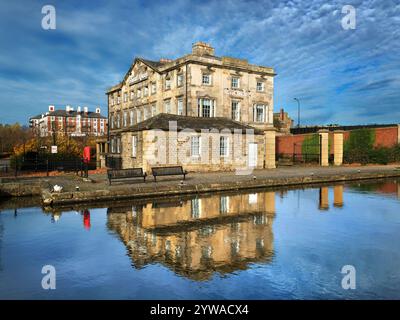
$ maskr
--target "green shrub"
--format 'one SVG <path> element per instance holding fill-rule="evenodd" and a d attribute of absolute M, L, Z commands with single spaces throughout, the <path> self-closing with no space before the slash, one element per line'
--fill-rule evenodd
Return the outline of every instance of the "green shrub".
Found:
<path fill-rule="evenodd" d="M 366 164 L 370 162 L 370 156 L 373 154 L 375 138 L 375 130 L 373 129 L 363 128 L 365 129 L 360 129 L 351 131 L 348 139 L 344 143 L 344 161 L 348 163 L 352 163 L 357 162 L 357 163 Z"/>

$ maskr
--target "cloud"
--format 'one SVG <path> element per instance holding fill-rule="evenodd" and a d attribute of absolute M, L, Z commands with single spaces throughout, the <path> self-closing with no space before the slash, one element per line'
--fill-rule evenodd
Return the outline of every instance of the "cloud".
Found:
<path fill-rule="evenodd" d="M 399 86 L 400 52 L 400 1 L 351 1 L 357 12 L 357 25 L 355 30 L 344 30 L 341 26 L 341 9 L 346 1 L 260 1 L 134 1 L 129 0 L 85 2 L 72 0 L 68 1 L 54 1 L 57 13 L 57 30 L 45 31 L 40 28 L 42 1 L 33 1 L 24 3 L 2 2 L 0 14 L 0 102 L 0 122 L 26 122 L 30 115 L 43 112 L 50 103 L 63 108 L 67 104 L 106 107 L 105 90 L 123 77 L 136 55 L 156 60 L 162 57 L 176 58 L 189 52 L 193 42 L 200 40 L 210 42 L 215 46 L 217 54 L 246 58 L 252 63 L 275 67 L 278 74 L 275 80 L 275 110 L 284 107 L 296 118 L 298 104 L 292 99 L 297 96 L 301 102 L 303 124 L 337 123 L 352 124 L 371 122 L 398 122 L 400 94 Z M 379 104 L 379 112 L 374 111 Z"/>

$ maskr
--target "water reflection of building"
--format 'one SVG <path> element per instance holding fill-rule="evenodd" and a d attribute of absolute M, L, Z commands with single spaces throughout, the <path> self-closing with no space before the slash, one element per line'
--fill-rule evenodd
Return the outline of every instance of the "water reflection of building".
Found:
<path fill-rule="evenodd" d="M 275 211 L 275 192 L 264 192 L 251 194 L 210 196 L 174 202 L 170 201 L 156 202 L 134 207 L 119 207 L 109 208 L 107 226 L 118 234 L 128 249 L 134 266 L 139 268 L 147 264 L 157 262 L 164 264 L 179 274 L 193 279 L 202 280 L 210 278 L 215 272 L 226 273 L 247 268 L 248 264 L 252 262 L 267 262 L 271 260 L 273 252 L 273 242 L 272 223 Z"/>

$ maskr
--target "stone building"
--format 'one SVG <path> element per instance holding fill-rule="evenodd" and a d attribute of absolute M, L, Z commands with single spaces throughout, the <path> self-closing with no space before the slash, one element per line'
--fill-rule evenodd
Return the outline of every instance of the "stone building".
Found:
<path fill-rule="evenodd" d="M 31 128 L 35 134 L 41 137 L 53 136 L 53 134 L 75 137 L 81 137 L 88 136 L 101 137 L 107 134 L 108 118 L 102 115 L 99 107 L 96 108 L 95 112 L 89 111 L 87 107 L 79 107 L 75 110 L 70 106 L 66 106 L 66 110 L 56 110 L 55 106 L 50 105 L 47 112 L 30 118 L 29 123 Z"/>
<path fill-rule="evenodd" d="M 243 159 L 247 159 L 248 165 L 257 168 L 275 168 L 275 130 L 273 126 L 273 83 L 275 74 L 272 68 L 249 64 L 247 60 L 228 57 L 219 57 L 215 55 L 214 50 L 209 44 L 198 42 L 193 45 L 191 53 L 175 60 L 162 59 L 158 61 L 136 58 L 122 81 L 107 91 L 109 114 L 109 147 L 107 157 L 107 166 L 117 168 L 143 167 L 147 170 L 150 165 L 167 165 L 181 164 L 180 155 L 188 155 L 179 148 L 183 145 L 189 145 L 190 153 L 194 156 L 184 165 L 195 171 L 224 170 L 231 170 L 241 164 Z M 172 141 L 169 122 L 176 126 L 178 136 L 184 128 L 192 131 L 179 141 L 175 140 L 178 157 L 168 156 L 164 163 L 158 159 L 153 163 L 148 162 L 157 156 L 155 130 L 160 129 L 169 135 L 165 153 L 169 155 Z M 196 160 L 198 154 L 219 152 L 220 162 L 205 165 Z M 234 157 L 235 147 L 232 136 L 235 131 L 237 138 L 242 135 L 245 144 L 243 148 L 243 158 L 239 161 Z M 210 136 L 216 143 L 212 144 L 206 143 L 203 137 L 196 138 L 202 129 L 214 130 L 218 126 L 219 132 L 213 130 Z M 230 165 L 224 164 L 226 158 L 233 158 Z M 251 131 L 255 134 L 250 139 Z M 162 128 L 157 127 L 162 124 Z"/>

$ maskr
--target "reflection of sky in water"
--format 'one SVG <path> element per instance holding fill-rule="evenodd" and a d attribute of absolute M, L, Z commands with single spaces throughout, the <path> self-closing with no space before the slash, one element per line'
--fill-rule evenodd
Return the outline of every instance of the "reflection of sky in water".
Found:
<path fill-rule="evenodd" d="M 199 206 L 197 201 L 185 200 L 177 207 L 161 205 L 157 212 L 165 214 L 172 212 L 185 214 L 185 203 L 196 204 L 186 221 L 181 220 L 171 224 L 166 223 L 156 231 L 146 230 L 144 237 L 140 225 L 150 224 L 145 209 L 136 207 L 132 214 L 132 203 L 125 206 L 129 214 L 112 205 L 107 216 L 107 209 L 91 209 L 90 214 L 71 211 L 54 216 L 52 224 L 51 214 L 43 214 L 40 208 L 18 208 L 17 216 L 12 209 L 3 210 L 0 215 L 0 298 L 175 298 L 203 299 L 246 298 L 256 299 L 319 298 L 400 298 L 400 253 L 398 247 L 400 240 L 400 205 L 396 183 L 345 186 L 343 195 L 331 187 L 322 192 L 317 188 L 274 193 L 275 214 L 260 215 L 258 211 L 263 208 L 264 193 L 259 191 L 235 197 L 215 196 L 201 199 Z M 57 289 L 53 291 L 41 290 L 41 267 L 47 264 L 55 265 L 57 272 Z M 357 272 L 357 289 L 345 291 L 341 287 L 341 267 L 348 264 L 355 265 Z M 165 250 L 157 255 L 154 248 L 157 242 L 162 242 L 162 248 L 174 251 L 176 259 L 186 256 L 193 265 L 185 268 L 165 256 Z M 245 214 L 241 216 L 231 210 L 237 199 L 241 204 Z M 201 255 L 202 267 L 193 267 L 196 253 Z M 335 196 L 343 198 L 343 207 L 333 206 Z M 189 247 L 187 238 L 196 235 L 197 242 Z M 238 253 L 250 258 L 245 263 L 234 255 Z M 143 265 L 137 266 L 136 256 L 145 257 Z M 327 199 L 328 210 L 320 210 L 321 203 Z M 220 255 L 219 265 L 212 263 L 213 256 Z M 219 216 L 213 216 L 214 202 Z M 246 248 L 246 241 L 257 248 Z M 180 242 L 177 247 L 172 239 L 177 238 Z M 206 275 L 199 281 L 201 271 Z M 213 235 L 218 242 L 210 242 Z M 222 265 L 226 264 L 225 273 Z"/>

